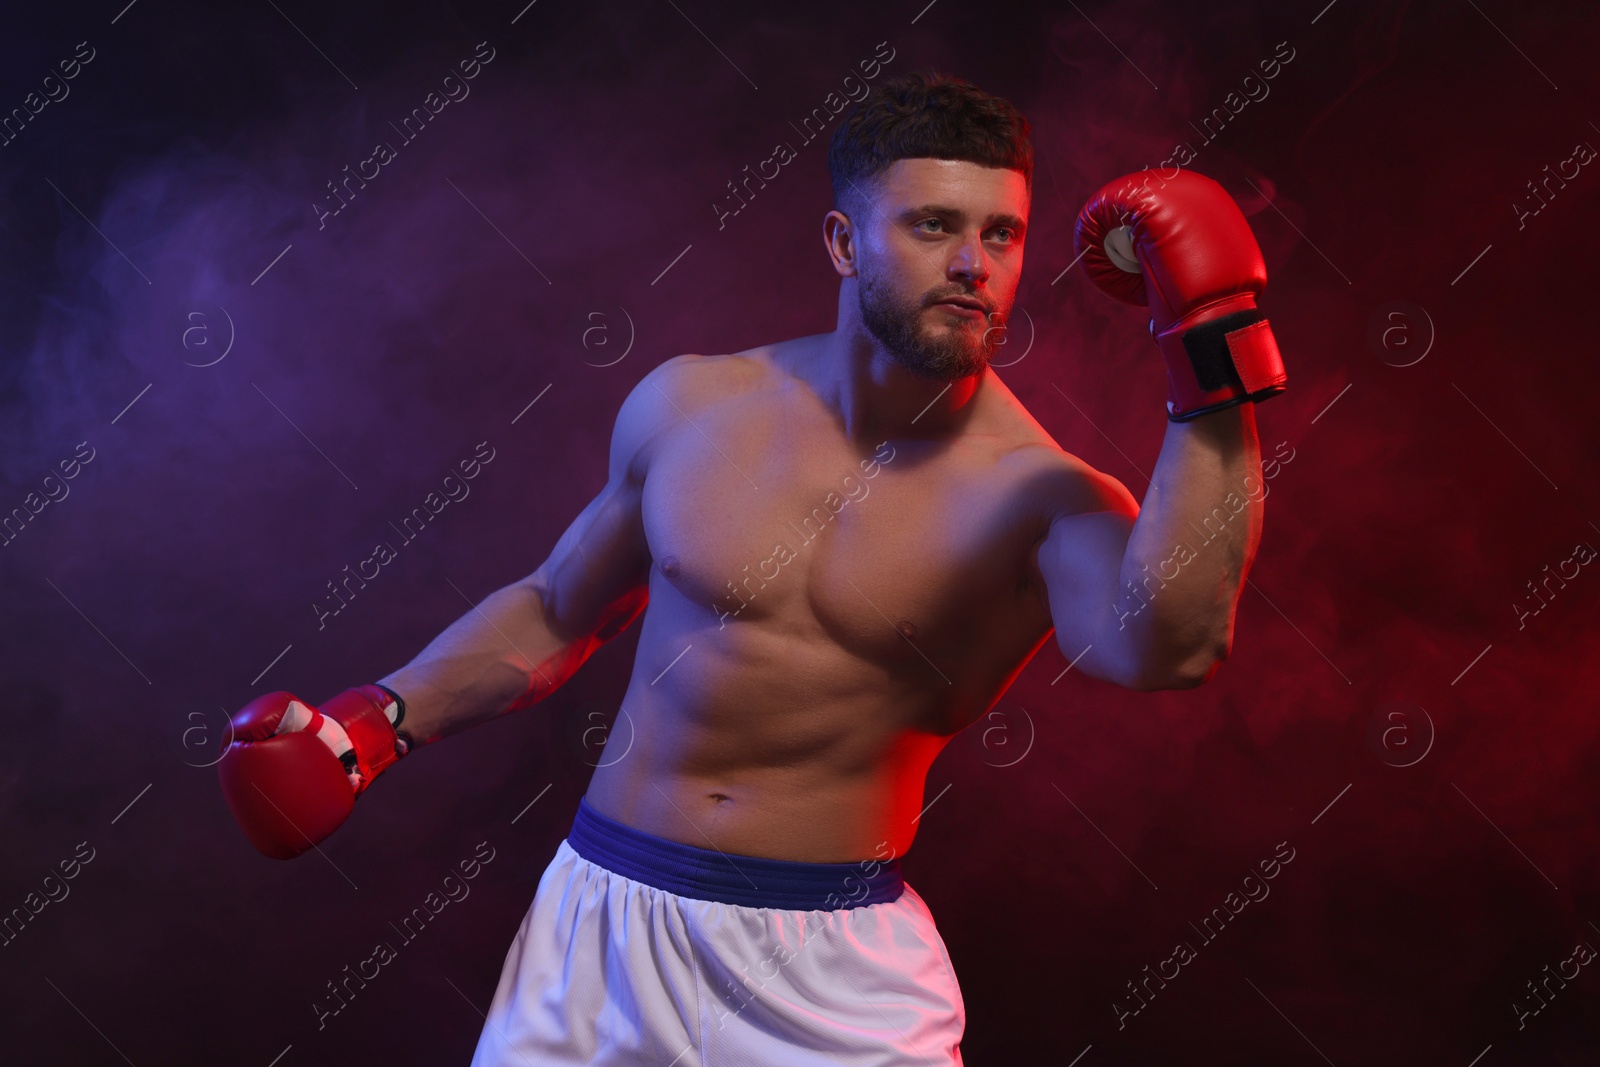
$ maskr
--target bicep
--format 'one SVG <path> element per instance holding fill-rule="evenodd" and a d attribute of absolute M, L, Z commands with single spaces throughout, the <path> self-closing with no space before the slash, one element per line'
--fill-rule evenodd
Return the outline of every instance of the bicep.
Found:
<path fill-rule="evenodd" d="M 1095 474 L 1087 506 L 1063 512 L 1055 518 L 1037 548 L 1036 563 L 1061 651 L 1085 674 L 1124 685 L 1138 674 L 1136 656 L 1119 621 L 1125 595 L 1120 586 L 1121 568 L 1139 509 L 1129 492 L 1112 478 Z"/>
<path fill-rule="evenodd" d="M 1119 683 L 1129 676 L 1133 665 L 1122 643 L 1114 635 L 1120 591 L 1120 570 L 1134 519 L 1121 512 L 1098 512 L 1057 518 L 1038 548 L 1038 563 L 1060 649 L 1083 672 L 1102 679 Z"/>
<path fill-rule="evenodd" d="M 603 641 L 621 632 L 646 605 L 651 558 L 643 523 L 643 491 L 651 443 L 662 426 L 676 377 L 686 357 L 679 356 L 660 364 L 635 386 L 619 410 L 611 437 L 606 484 L 562 534 L 546 561 L 526 580 L 538 595 L 551 625 L 569 639 L 598 635 Z"/>
<path fill-rule="evenodd" d="M 526 580 L 536 592 L 550 625 L 569 641 L 607 631 L 618 632 L 644 607 L 651 561 L 643 530 L 640 487 L 609 481 L 565 530 L 544 563 Z"/>

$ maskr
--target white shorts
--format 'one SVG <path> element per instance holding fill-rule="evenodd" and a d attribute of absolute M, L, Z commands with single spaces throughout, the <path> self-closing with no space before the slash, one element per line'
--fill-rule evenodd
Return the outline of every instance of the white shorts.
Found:
<path fill-rule="evenodd" d="M 814 864 L 724 854 L 668 841 L 607 818 L 582 801 L 571 833 L 561 842 L 507 955 L 471 1067 L 646 1065 L 653 1067 L 959 1067 L 966 1011 L 949 956 L 924 900 L 901 879 L 898 861 Z"/>

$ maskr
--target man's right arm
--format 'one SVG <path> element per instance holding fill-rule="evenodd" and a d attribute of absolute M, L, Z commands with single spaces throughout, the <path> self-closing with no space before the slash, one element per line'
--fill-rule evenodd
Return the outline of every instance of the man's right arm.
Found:
<path fill-rule="evenodd" d="M 414 745 L 424 744 L 542 699 L 569 677 L 599 645 L 620 633 L 646 607 L 651 559 L 643 528 L 642 493 L 651 450 L 659 434 L 680 419 L 684 357 L 675 357 L 648 373 L 624 401 L 612 435 L 607 485 L 562 535 L 549 557 L 531 576 L 495 592 L 441 633 L 408 665 L 377 684 L 351 688 L 318 706 L 305 703 L 286 690 L 263 694 L 234 714 L 217 774 L 225 799 L 247 837 L 264 855 L 285 860 L 298 856 L 334 832 L 350 815 L 356 798 Z"/>
<path fill-rule="evenodd" d="M 676 421 L 670 397 L 681 389 L 682 364 L 695 356 L 678 356 L 653 369 L 634 388 L 619 411 L 612 434 L 607 484 L 566 530 L 546 560 L 532 574 L 497 591 L 456 620 L 404 667 L 380 680 L 403 699 L 406 709 L 402 728 L 419 746 L 539 701 L 568 679 L 596 648 L 620 633 L 642 612 L 647 602 L 651 559 L 642 521 L 642 491 L 651 448 L 661 430 Z"/>

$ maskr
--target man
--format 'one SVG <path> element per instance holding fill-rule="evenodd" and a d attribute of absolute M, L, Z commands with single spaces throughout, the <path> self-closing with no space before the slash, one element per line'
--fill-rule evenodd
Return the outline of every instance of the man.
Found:
<path fill-rule="evenodd" d="M 965 1009 L 951 963 L 924 902 L 901 878 L 898 862 L 914 838 L 928 766 L 952 736 L 987 711 L 1050 635 L 1083 672 L 1137 690 L 1195 687 L 1212 674 L 1230 649 L 1234 609 L 1261 531 L 1259 448 L 1251 402 L 1283 389 L 1282 361 L 1254 301 L 1266 281 L 1258 250 L 1239 211 L 1215 183 L 1190 173 L 1142 172 L 1103 188 L 1080 216 L 1078 238 L 1090 275 L 1120 299 L 1146 302 L 1169 375 L 1168 429 L 1142 510 L 1122 485 L 1061 450 L 989 368 L 1019 285 L 1030 205 L 1032 160 L 1028 123 L 1010 104 L 953 78 L 915 76 L 883 82 L 840 121 L 828 155 L 836 197 L 822 236 L 840 283 L 836 329 L 725 356 L 678 355 L 649 372 L 623 403 L 611 439 L 608 481 L 533 574 L 491 595 L 380 684 L 350 690 L 317 709 L 282 692 L 261 697 L 235 717 L 236 739 L 220 770 L 234 811 L 263 852 L 292 856 L 333 831 L 374 777 L 410 749 L 543 699 L 646 608 L 634 670 L 618 716 L 632 747 L 598 767 L 508 955 L 473 1064 L 959 1064 Z"/>

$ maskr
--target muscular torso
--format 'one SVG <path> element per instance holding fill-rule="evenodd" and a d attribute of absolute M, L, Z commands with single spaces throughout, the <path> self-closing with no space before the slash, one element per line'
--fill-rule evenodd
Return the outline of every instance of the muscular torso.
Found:
<path fill-rule="evenodd" d="M 694 404 L 651 444 L 641 513 L 650 555 L 649 598 L 631 681 L 586 797 L 600 812 L 659 836 L 726 853 L 839 863 L 907 851 L 917 827 L 927 769 L 948 740 L 991 706 L 1052 631 L 1048 604 L 1032 557 L 1061 495 L 1045 489 L 1073 476 L 1068 458 L 989 371 L 958 435 L 852 443 L 836 413 L 793 371 L 815 340 L 806 338 L 736 355 L 700 358 Z"/>

